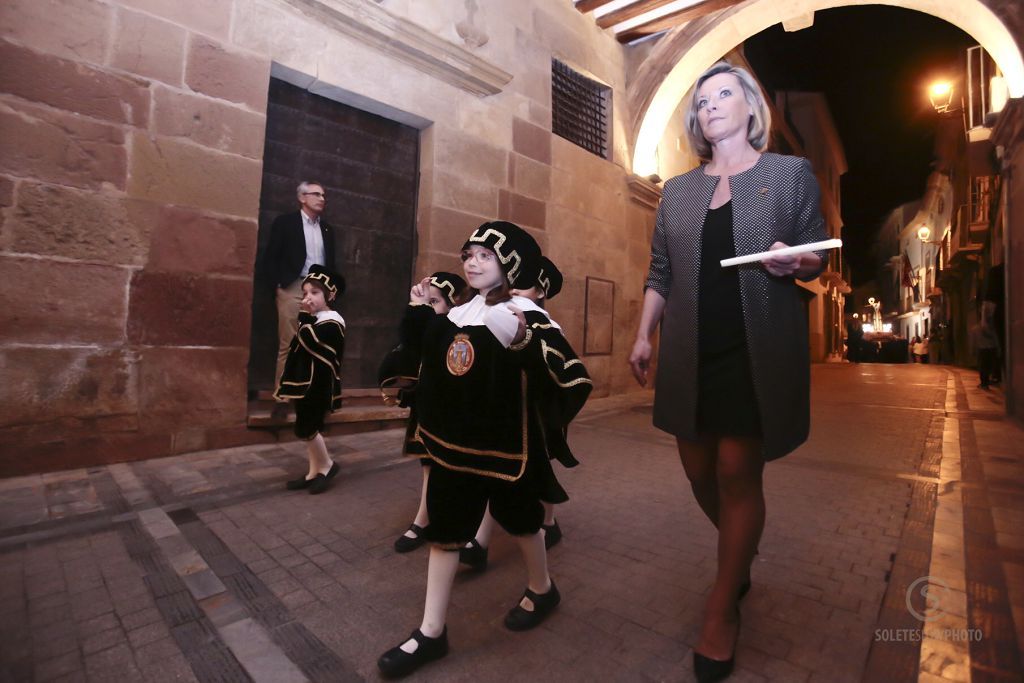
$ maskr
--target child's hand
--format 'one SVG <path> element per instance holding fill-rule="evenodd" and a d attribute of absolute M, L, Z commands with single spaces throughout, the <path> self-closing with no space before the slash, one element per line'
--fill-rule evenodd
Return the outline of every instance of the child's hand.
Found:
<path fill-rule="evenodd" d="M 428 304 L 430 294 L 429 290 L 430 284 L 430 278 L 426 277 L 411 288 L 410 293 L 410 303 L 419 304 Z"/>
<path fill-rule="evenodd" d="M 526 321 L 525 316 L 521 309 L 510 303 L 506 308 L 516 316 L 518 323 L 517 331 L 512 341 L 512 344 L 516 344 L 520 342 L 525 338 L 526 332 Z"/>

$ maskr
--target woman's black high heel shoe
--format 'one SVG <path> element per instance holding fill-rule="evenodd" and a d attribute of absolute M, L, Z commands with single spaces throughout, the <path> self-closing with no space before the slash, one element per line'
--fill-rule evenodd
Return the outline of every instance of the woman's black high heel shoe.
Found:
<path fill-rule="evenodd" d="M 407 653 L 398 646 L 387 651 L 378 659 L 378 667 L 383 678 L 399 678 L 411 674 L 425 664 L 444 657 L 448 652 L 447 630 L 446 626 L 439 637 L 433 638 L 426 637 L 419 629 L 412 632 L 409 639 L 415 640 L 418 644 L 417 648 L 414 653 Z"/>
<path fill-rule="evenodd" d="M 735 662 L 735 653 L 738 642 L 740 623 L 739 625 L 740 614 L 737 607 L 737 624 L 736 641 L 734 641 L 733 654 L 728 660 L 716 660 L 694 651 L 693 656 L 693 663 L 694 673 L 698 683 L 717 683 L 729 677 L 733 671 Z"/>
<path fill-rule="evenodd" d="M 733 671 L 735 660 L 735 655 L 728 660 L 723 661 L 709 658 L 694 651 L 694 672 L 698 683 L 717 683 L 729 677 Z"/>

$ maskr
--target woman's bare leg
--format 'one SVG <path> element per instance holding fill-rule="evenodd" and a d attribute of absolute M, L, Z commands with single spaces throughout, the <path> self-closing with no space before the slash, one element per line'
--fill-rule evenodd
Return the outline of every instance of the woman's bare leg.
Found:
<path fill-rule="evenodd" d="M 695 498 L 704 513 L 714 526 L 718 527 L 719 503 L 719 495 L 716 466 L 717 440 L 709 437 L 700 437 L 700 441 L 689 441 L 677 438 L 678 453 Z"/>
<path fill-rule="evenodd" d="M 764 463 L 758 438 L 727 437 L 719 440 L 716 473 L 718 483 L 719 509 L 718 569 L 714 586 L 706 604 L 704 623 L 696 650 L 710 658 L 725 660 L 733 655 L 738 624 L 736 606 L 740 585 L 748 579 L 750 567 L 765 523 L 765 506 L 762 478 Z"/>

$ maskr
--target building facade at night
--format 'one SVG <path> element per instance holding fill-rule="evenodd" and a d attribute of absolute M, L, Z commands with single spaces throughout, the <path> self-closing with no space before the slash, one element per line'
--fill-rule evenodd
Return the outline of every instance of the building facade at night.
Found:
<path fill-rule="evenodd" d="M 932 301 L 942 296 L 937 284 L 938 273 L 948 267 L 949 251 L 948 246 L 952 230 L 953 189 L 948 175 L 934 171 L 928 178 L 926 193 L 920 201 L 915 203 L 916 209 L 899 231 L 897 237 L 898 251 L 890 259 L 891 269 L 898 293 L 898 313 L 893 329 L 907 339 L 918 337 L 933 337 L 938 333 L 935 326 L 947 321 L 941 306 L 932 312 Z"/>
<path fill-rule="evenodd" d="M 653 2 L 615 9 L 607 2 L 556 0 L 451 2 L 447 0 L 119 0 L 10 0 L 0 5 L 0 47 L 5 65 L 0 103 L 0 288 L 5 302 L 0 333 L 0 476 L 277 440 L 279 430 L 253 420 L 250 401 L 269 386 L 272 357 L 272 294 L 260 265 L 271 219 L 293 204 L 296 183 L 316 179 L 328 190 L 327 220 L 338 226 L 338 264 L 350 282 L 340 310 L 350 324 L 343 381 L 354 399 L 373 388 L 377 361 L 391 345 L 411 281 L 436 270 L 457 270 L 460 246 L 476 225 L 499 217 L 528 228 L 567 277 L 562 294 L 549 307 L 594 378 L 596 397 L 635 390 L 627 362 L 638 320 L 661 181 L 696 165 L 682 139 L 678 111 L 696 75 L 765 27 L 782 22 L 792 31 L 813 23 L 813 12 L 850 3 L 817 0 L 708 3 L 703 9 L 659 15 Z M 932 13 L 978 37 L 1001 66 L 1012 97 L 1024 96 L 1023 17 L 1015 0 L 908 0 L 889 4 Z M 1024 181 L 1009 170 L 1023 158 L 1019 101 L 1011 100 L 996 124 L 993 140 L 1003 151 L 1004 182 L 990 185 L 985 200 L 1007 236 L 1003 257 L 1011 285 L 1024 276 L 1021 234 Z M 822 210 L 837 235 L 842 148 L 815 104 L 791 112 L 827 196 Z M 815 357 L 823 361 L 839 352 L 845 277 L 841 260 L 811 291 Z M 370 429 L 397 417 L 353 400 L 336 429 Z M 576 92 L 560 78 L 589 91 L 586 121 L 555 130 L 561 108 Z M 1011 357 L 1024 358 L 1024 304 L 1010 300 L 1007 315 Z M 974 247 L 974 227 L 958 233 L 954 224 L 951 238 L 968 240 L 950 251 L 950 264 Z M 1012 385 L 1024 388 L 1024 362 L 1015 362 Z M 937 284 L 948 294 L 944 260 Z M 964 202 L 953 181 L 955 211 Z"/>
<path fill-rule="evenodd" d="M 819 93 L 795 92 L 781 92 L 776 94 L 776 108 L 794 132 L 800 144 L 796 153 L 809 159 L 815 171 L 821 192 L 821 210 L 828 238 L 841 238 L 843 225 L 840 179 L 848 170 L 842 142 L 836 129 L 825 97 Z M 810 283 L 797 283 L 808 293 L 808 316 L 812 362 L 839 361 L 843 356 L 843 346 L 845 297 L 851 290 L 841 249 L 830 253 L 827 270 L 815 281 Z"/>

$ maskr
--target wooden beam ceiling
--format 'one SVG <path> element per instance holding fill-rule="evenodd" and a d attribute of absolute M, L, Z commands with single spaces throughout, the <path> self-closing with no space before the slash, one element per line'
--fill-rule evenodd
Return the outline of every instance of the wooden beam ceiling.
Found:
<path fill-rule="evenodd" d="M 580 0 L 575 3 L 575 8 L 582 13 L 586 13 L 597 9 L 614 1 L 615 0 Z"/>
<path fill-rule="evenodd" d="M 616 35 L 616 39 L 621 43 L 628 43 L 643 37 L 673 28 L 681 24 L 727 8 L 740 3 L 745 0 L 706 0 L 700 4 L 687 7 L 660 17 L 644 24 L 639 25 Z"/>
<path fill-rule="evenodd" d="M 604 29 L 609 28 L 619 23 L 632 19 L 645 13 L 659 8 L 675 0 L 641 0 L 631 4 L 597 18 L 596 22 L 599 27 Z"/>

